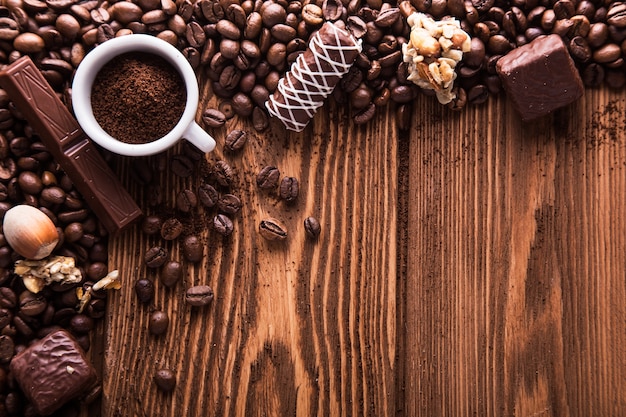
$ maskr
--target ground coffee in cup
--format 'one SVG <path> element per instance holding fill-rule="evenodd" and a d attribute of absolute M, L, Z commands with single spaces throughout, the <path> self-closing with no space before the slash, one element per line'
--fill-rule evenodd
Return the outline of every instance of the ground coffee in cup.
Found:
<path fill-rule="evenodd" d="M 176 69 L 164 59 L 154 54 L 139 52 L 132 52 L 116 56 L 99 71 L 93 84 L 91 101 L 94 116 L 103 129 L 113 137 L 122 142 L 136 144 L 151 142 L 164 136 L 174 128 L 179 121 L 185 108 L 186 98 L 186 90 L 184 82 Z"/>

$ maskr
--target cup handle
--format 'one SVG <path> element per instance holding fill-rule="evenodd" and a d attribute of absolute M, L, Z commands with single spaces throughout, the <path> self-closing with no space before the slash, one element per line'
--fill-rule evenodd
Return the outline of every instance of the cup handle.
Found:
<path fill-rule="evenodd" d="M 211 152 L 215 148 L 216 144 L 215 140 L 201 127 L 194 121 L 192 121 L 189 126 L 184 132 L 183 137 L 186 139 L 200 150 L 205 153 Z"/>

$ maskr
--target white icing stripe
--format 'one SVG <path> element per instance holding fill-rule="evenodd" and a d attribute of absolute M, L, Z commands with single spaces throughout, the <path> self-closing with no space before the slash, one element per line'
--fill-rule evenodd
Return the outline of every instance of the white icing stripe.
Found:
<path fill-rule="evenodd" d="M 346 53 L 352 53 L 355 57 L 361 50 L 361 40 L 357 41 L 350 35 L 330 22 L 326 22 L 323 28 L 333 32 L 331 38 L 325 45 L 319 31 L 312 37 L 307 52 L 310 52 L 313 58 L 313 63 L 309 66 L 305 60 L 304 53 L 299 55 L 289 71 L 279 82 L 277 88 L 277 94 L 272 95 L 266 103 L 266 108 L 271 115 L 280 119 L 287 129 L 298 132 L 303 130 L 319 108 L 323 105 L 325 98 L 332 92 L 340 78 L 347 73 L 352 65 L 353 59 L 348 63 Z M 354 45 L 341 45 L 341 35 L 350 39 Z M 338 56 L 334 59 L 332 53 Z"/>

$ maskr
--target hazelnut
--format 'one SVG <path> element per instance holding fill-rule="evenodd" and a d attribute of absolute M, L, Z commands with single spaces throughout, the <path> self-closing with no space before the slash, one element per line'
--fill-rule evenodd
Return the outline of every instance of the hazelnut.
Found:
<path fill-rule="evenodd" d="M 27 205 L 17 205 L 6 212 L 3 221 L 3 231 L 7 242 L 15 252 L 27 259 L 39 260 L 49 256 L 59 241 L 59 234 L 54 224 L 50 218 L 37 208 Z"/>

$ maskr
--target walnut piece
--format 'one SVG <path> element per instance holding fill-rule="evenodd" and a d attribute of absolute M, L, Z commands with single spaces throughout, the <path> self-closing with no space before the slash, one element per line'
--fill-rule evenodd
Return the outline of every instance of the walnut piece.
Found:
<path fill-rule="evenodd" d="M 455 68 L 465 52 L 469 51 L 471 47 L 471 37 L 461 29 L 459 20 L 451 18 L 445 18 L 440 21 L 436 21 L 425 14 L 417 12 L 410 15 L 407 20 L 412 29 L 408 43 L 402 45 L 404 63 L 409 63 L 409 74 L 408 79 L 423 89 L 434 90 L 440 103 L 447 104 L 455 98 L 455 94 L 452 90 L 456 75 Z"/>
<path fill-rule="evenodd" d="M 21 277 L 27 289 L 33 293 L 37 293 L 42 290 L 44 286 L 54 282 L 63 283 L 77 283 L 81 281 L 82 277 L 80 270 L 76 267 L 74 258 L 62 256 L 52 256 L 39 260 L 19 260 L 15 262 L 14 272 Z"/>

